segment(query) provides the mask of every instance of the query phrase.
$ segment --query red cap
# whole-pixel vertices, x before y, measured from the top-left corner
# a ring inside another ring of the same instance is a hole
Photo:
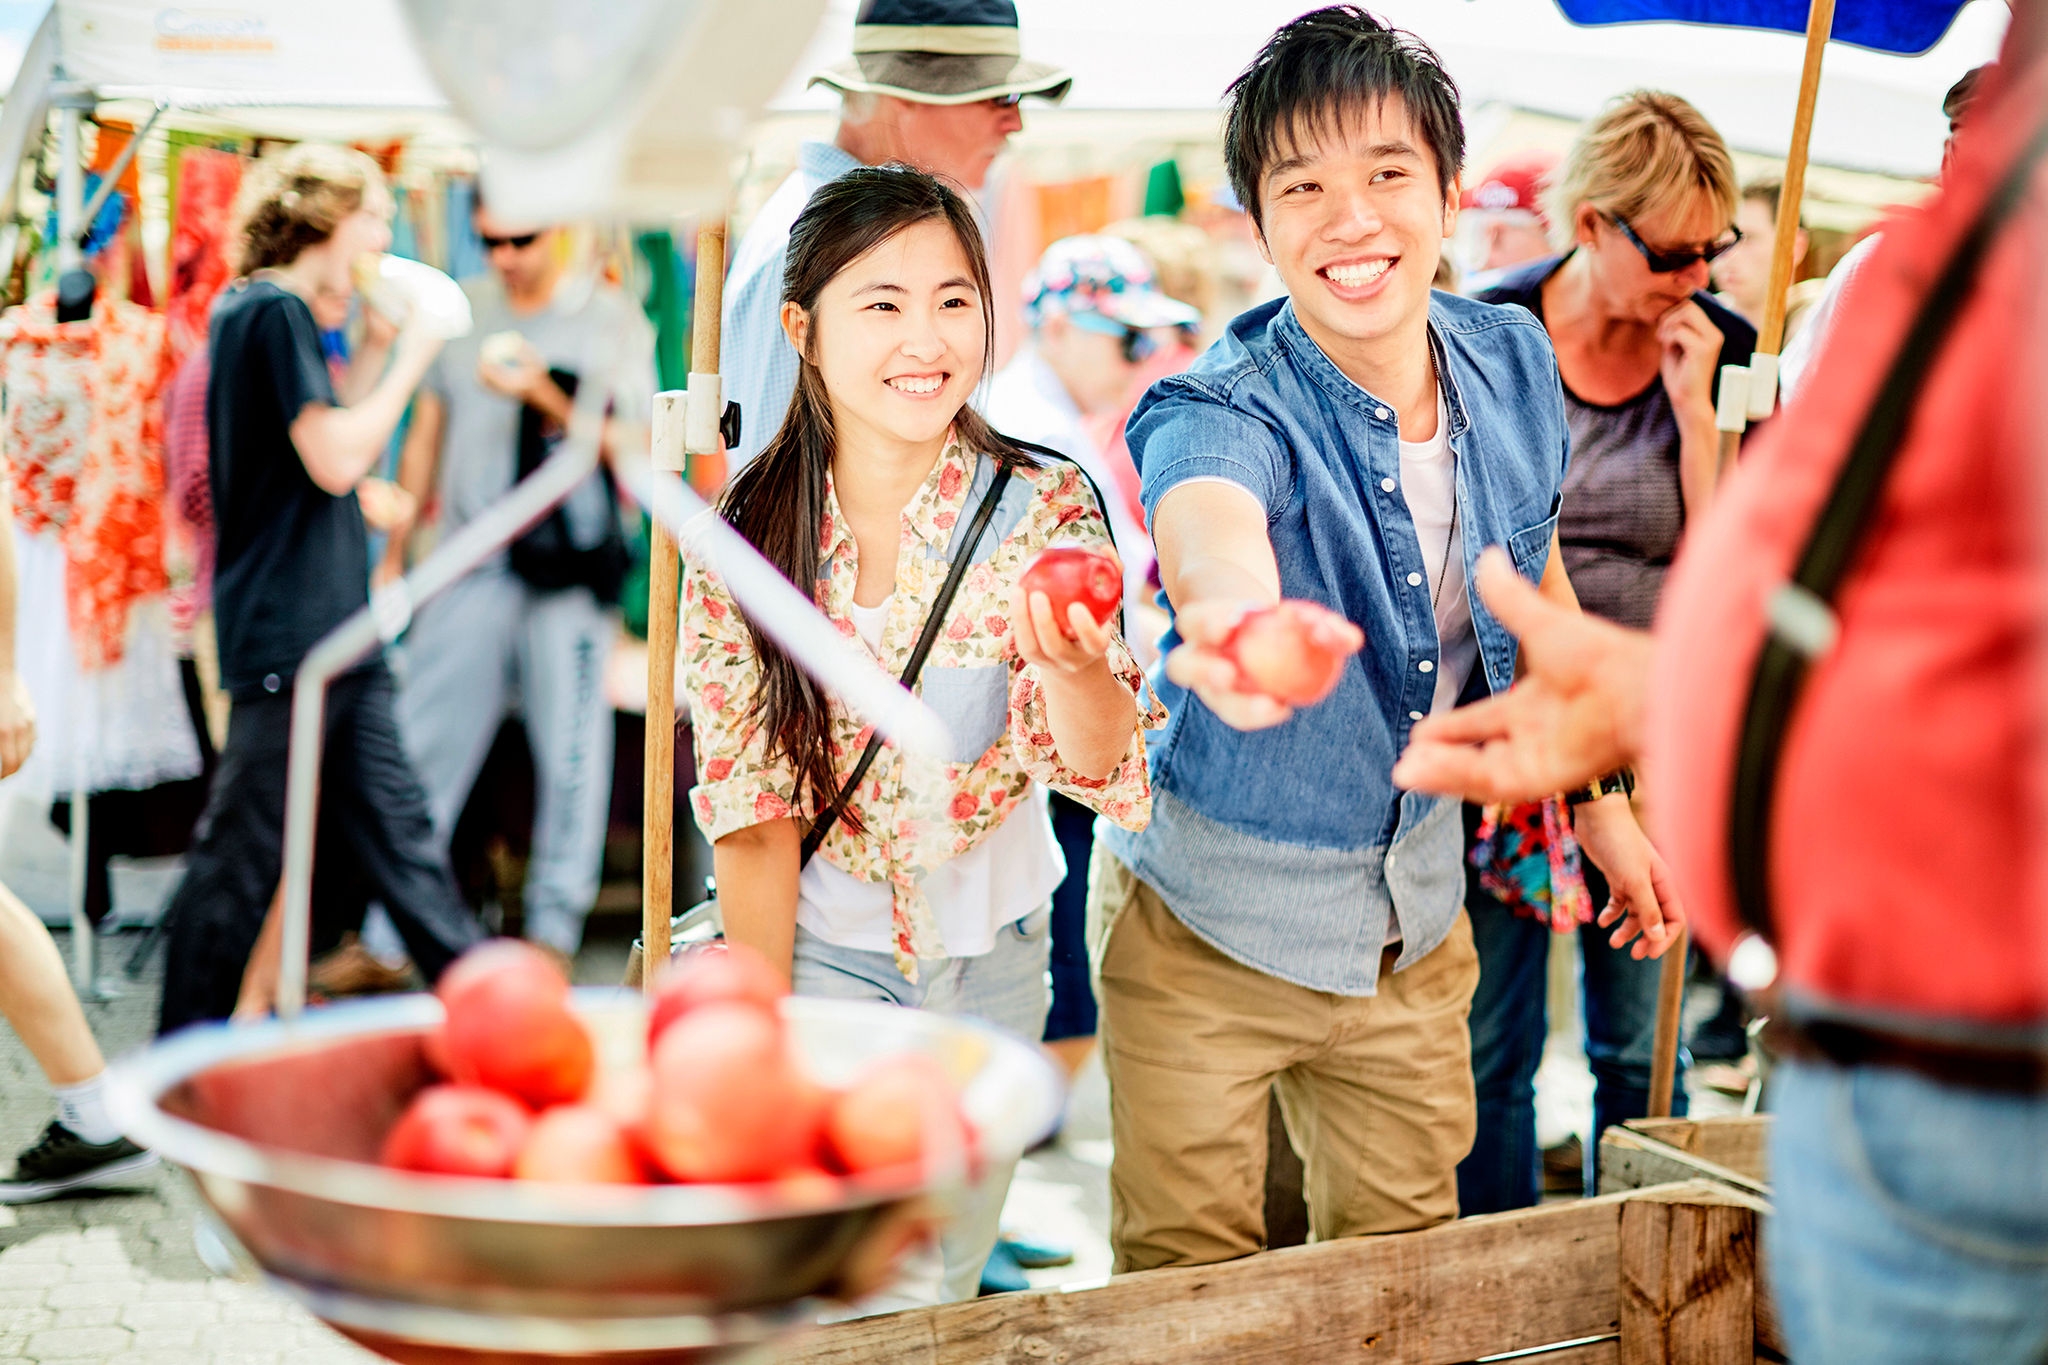
[[[1535,214],[1549,225],[1539,197],[1551,173],[1562,159],[1556,154],[1545,150],[1530,150],[1505,158],[1462,193],[1460,208],[1502,211],[1519,210]]]

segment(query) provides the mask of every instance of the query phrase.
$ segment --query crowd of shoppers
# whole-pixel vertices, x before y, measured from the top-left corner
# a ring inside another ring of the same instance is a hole
[[[1605,1127],[1647,1113],[1659,965],[1693,917],[1717,958],[1747,935],[1773,963],[1773,1284],[1797,1360],[2031,1360],[2048,1348],[2044,918],[2039,911],[2037,413],[2007,376],[2037,367],[2043,15],[2018,7],[2003,62],[1951,90],[1942,192],[1852,252],[1786,365],[1798,394],[1726,479],[1714,414],[1720,372],[1755,350],[1783,197],[1775,181],[1739,185],[1727,143],[1686,100],[1649,90],[1616,98],[1564,155],[1511,158],[1468,185],[1459,93],[1431,48],[1350,5],[1283,24],[1228,90],[1222,153],[1232,192],[1285,293],[1236,316],[1196,355],[1202,311],[1170,296],[1139,245],[1107,233],[1051,243],[1017,300],[992,284],[979,191],[1030,97],[1062,98],[1068,77],[1025,59],[1005,0],[863,0],[851,60],[816,77],[843,100],[834,141],[810,144],[737,247],[726,294],[724,370],[744,423],[717,511],[948,722],[956,747],[935,769],[880,748],[742,612],[713,571],[685,568],[680,671],[697,756],[689,808],[715,851],[724,931],[788,972],[797,993],[975,1015],[1079,1062],[1098,1037],[1111,1092],[1111,1244],[1119,1271],[1219,1262],[1263,1247],[1268,1093],[1278,1093],[1317,1238],[1405,1231],[1538,1198],[1535,1102],[1552,942],[1575,939],[1594,1098],[1586,1186]],[[466,284],[476,332],[446,347],[421,322],[370,332],[351,370],[331,374],[318,332],[349,309],[349,263],[388,240],[389,191],[367,158],[311,144],[265,162],[249,193],[240,277],[216,311],[204,367],[172,388],[204,395],[205,498],[228,735],[171,924],[163,1028],[266,1006],[282,822],[283,746],[294,673],[312,642],[368,599],[370,521],[392,532],[379,576],[402,570],[416,506],[459,528],[546,456],[584,385],[605,387],[604,453],[618,461],[646,446],[651,338],[626,299],[563,269],[556,229],[475,213],[491,272]],[[333,685],[323,839],[355,853],[384,907],[364,928],[364,972],[432,976],[484,931],[453,890],[447,843],[500,722],[516,710],[535,753],[539,808],[525,896],[529,937],[570,956],[596,892],[612,751],[599,680],[613,631],[618,495],[600,470],[549,525],[422,611],[394,667],[375,657]],[[0,891],[0,1001],[56,1088],[60,1111],[0,1198],[45,1197],[145,1169],[96,1099],[101,1063],[46,932]],[[1353,652],[1329,698],[1297,709],[1245,686],[1232,641],[1247,614],[1288,598],[1326,611],[1325,643]],[[957,1220],[870,1311],[1021,1285],[1018,1251],[995,1251],[1009,1168],[985,1171]],[[1016,595],[1021,566],[1054,541],[1114,552],[1126,577],[1120,622]],[[1491,855],[1504,830],[1542,846],[1564,883],[1528,897]],[[0,777],[34,740],[0,629]],[[1825,618],[1830,642],[1786,663],[1788,593]],[[398,491],[364,488],[409,406]],[[993,373],[998,318],[1020,308],[1029,341]],[[1465,214],[1466,295],[1435,289]],[[1930,316],[1951,330],[1931,353],[1901,341]],[[1933,264],[1960,259],[1965,288],[1929,290]],[[1905,818],[1869,796],[1914,792]],[[1815,545],[1844,570],[1812,577]]]

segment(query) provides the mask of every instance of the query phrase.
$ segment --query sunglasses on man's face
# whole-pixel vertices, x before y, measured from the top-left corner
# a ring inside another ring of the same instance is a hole
[[[1664,274],[1680,271],[1698,262],[1712,262],[1739,243],[1744,238],[1739,228],[1731,226],[1722,237],[1704,247],[1667,251],[1653,248],[1644,242],[1622,216],[1611,214],[1602,214],[1642,255],[1653,273]]]
[[[1010,109],[1018,107],[1025,96],[1020,93],[1010,93],[991,97],[985,102],[998,109]]]
[[[1069,315],[1075,326],[1098,335],[1119,337],[1122,358],[1128,364],[1140,364],[1150,359],[1158,351],[1158,341],[1146,330],[1133,327],[1097,313],[1086,312]]]
[[[515,250],[523,250],[532,245],[539,237],[539,232],[526,233],[504,236],[481,234],[481,242],[487,254],[504,247],[509,247]]]

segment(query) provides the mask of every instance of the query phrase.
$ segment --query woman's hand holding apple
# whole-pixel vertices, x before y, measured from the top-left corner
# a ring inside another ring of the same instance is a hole
[[[1042,552],[1023,571],[1012,599],[1012,626],[1020,657],[1045,673],[1069,675],[1087,672],[1105,661],[1111,636],[1110,626],[1121,597],[1121,566],[1110,552],[1076,547],[1056,547]]]

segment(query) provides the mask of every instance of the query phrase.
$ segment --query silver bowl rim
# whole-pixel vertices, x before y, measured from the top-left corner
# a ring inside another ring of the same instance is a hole
[[[129,1138],[202,1177],[215,1177],[358,1207],[501,1223],[609,1227],[702,1227],[844,1213],[920,1196],[952,1194],[970,1181],[964,1158],[838,1178],[838,1197],[823,1197],[773,1181],[747,1184],[594,1185],[424,1174],[262,1145],[170,1114],[160,1107],[161,1098],[178,1084],[213,1066],[354,1037],[415,1032],[441,1022],[443,1008],[430,993],[337,1003],[306,1011],[296,1020],[194,1026],[121,1058],[109,1068],[108,1099],[111,1114]],[[979,1020],[868,1002],[788,997],[784,1014],[850,1028],[887,1019],[891,1026],[976,1032],[1009,1069],[1043,1072],[1041,1111],[1030,1116],[1027,1141],[997,1145],[984,1136],[981,1158],[989,1165],[1013,1159],[1057,1123],[1064,1091],[1050,1057]],[[580,1007],[619,1008],[639,998],[629,987],[585,987],[573,992]]]
[[[266,1273],[261,1281],[329,1325],[414,1342],[467,1350],[520,1353],[586,1354],[704,1349],[764,1343],[807,1321],[814,1321],[826,1305],[819,1299],[799,1299],[775,1309],[623,1318],[565,1317],[477,1311],[438,1305],[375,1298]]]

